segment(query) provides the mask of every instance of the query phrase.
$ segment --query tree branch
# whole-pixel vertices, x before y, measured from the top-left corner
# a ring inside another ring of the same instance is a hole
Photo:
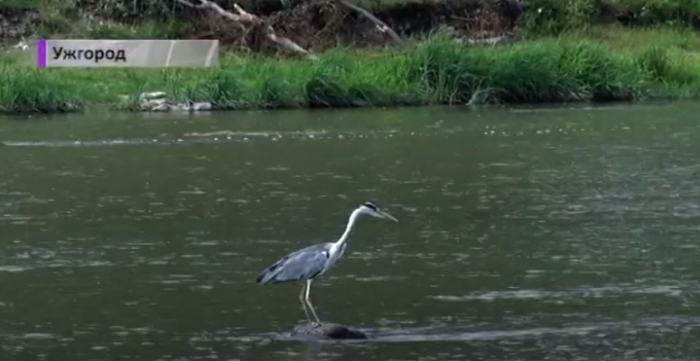
[[[206,0],[199,0],[199,4],[194,4],[186,0],[175,0],[178,2],[192,8],[199,9],[210,9],[216,12],[221,16],[238,23],[244,22],[251,23],[253,22],[253,18],[249,16],[237,15],[227,11],[222,8],[217,4],[213,2]]]
[[[208,0],[198,0],[199,4],[194,4],[186,0],[175,0],[178,2],[192,8],[199,9],[208,9],[212,10],[221,16],[235,22],[245,30],[244,23],[254,26],[264,25],[265,37],[281,49],[301,54],[312,60],[319,60],[316,56],[286,37],[278,36],[272,27],[264,24],[263,20],[257,16],[247,12],[238,5],[233,3],[234,10],[239,14],[233,13],[225,10],[215,3]]]
[[[366,10],[345,0],[335,0],[336,2],[349,9],[358,13],[372,22],[376,26],[378,30],[389,35],[396,44],[401,45],[405,45],[405,42],[393,30],[382,21]]]

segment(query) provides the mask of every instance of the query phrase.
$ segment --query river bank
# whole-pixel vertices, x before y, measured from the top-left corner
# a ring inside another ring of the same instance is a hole
[[[616,101],[629,101],[649,99],[684,99],[700,97],[700,40],[692,31],[672,30],[632,30],[617,28],[600,28],[585,32],[528,40],[500,46],[467,46],[438,35],[407,48],[372,51],[335,50],[324,53],[318,61],[224,54],[219,69],[33,69],[30,51],[3,57],[0,65],[0,109],[5,113],[70,111],[94,107],[134,110],[140,107],[136,98],[142,93],[164,91],[171,102],[210,102],[215,109],[254,109],[420,105],[443,104],[464,105]]]
[[[138,69],[33,69],[33,52],[0,51],[0,113],[76,111],[90,106],[132,110],[152,109],[151,103],[145,104],[139,98],[143,93],[165,92],[168,104],[200,104],[205,109],[252,109],[463,104],[475,105],[544,102],[576,102],[700,98],[700,42],[696,31],[700,26],[700,1],[662,0],[529,0],[454,0],[437,2],[381,0],[354,1],[377,15],[374,20],[344,0],[242,1],[249,21],[196,5],[198,1],[133,1],[116,0],[105,3],[88,0],[13,0],[0,6],[0,28],[13,30],[12,34],[30,34],[28,29],[35,29],[33,36],[79,38],[220,38],[224,51],[219,69]],[[486,38],[510,39],[504,44],[485,44],[473,41]],[[296,53],[277,40],[284,38],[298,45]],[[216,0],[229,10],[243,12],[229,3]]]

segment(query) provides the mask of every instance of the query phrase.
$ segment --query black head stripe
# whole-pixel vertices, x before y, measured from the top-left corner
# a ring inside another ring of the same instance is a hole
[[[377,211],[378,209],[378,207],[374,204],[370,202],[365,202],[363,205],[368,208],[372,209],[373,211]]]

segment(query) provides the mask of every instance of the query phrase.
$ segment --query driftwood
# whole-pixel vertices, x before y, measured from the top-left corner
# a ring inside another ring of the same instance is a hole
[[[369,339],[368,335],[357,329],[351,328],[343,325],[331,323],[318,324],[312,323],[295,326],[291,334],[292,337],[298,337],[308,339],[346,340],[349,339]]]
[[[271,43],[278,49],[301,55],[309,59],[318,60],[318,56],[282,34],[288,34],[284,29],[288,30],[284,21],[279,19],[278,14],[267,17],[249,13],[234,3],[230,12],[226,10],[212,0],[173,0],[191,8],[207,10],[233,23],[241,29],[243,35],[237,35],[244,42],[253,42],[247,45],[252,49],[260,50],[260,39],[264,43]],[[402,46],[408,43],[383,21],[365,9],[352,3],[353,0],[329,0],[324,6],[330,5],[335,9],[347,11],[356,13],[360,17],[366,19],[396,45]],[[461,36],[461,32],[456,30],[453,26],[448,26],[454,41],[464,45],[481,45],[494,46],[513,41],[510,35],[504,35],[483,39],[474,39],[467,36]],[[491,6],[489,11],[495,11],[502,17],[515,21],[523,11],[519,0],[492,0],[495,7]],[[469,22],[471,18],[464,18],[451,14],[450,18]],[[313,35],[305,34],[299,36],[306,38]],[[300,11],[309,10],[302,6]],[[293,31],[299,30],[292,26]]]
[[[192,8],[201,9],[209,9],[214,11],[218,14],[238,24],[242,29],[246,29],[246,24],[253,27],[258,26],[264,27],[264,33],[265,37],[281,49],[301,54],[312,60],[318,60],[318,57],[300,46],[288,38],[277,35],[272,27],[264,22],[264,20],[257,16],[249,13],[236,4],[232,4],[237,14],[225,10],[215,3],[208,0],[198,0],[198,5],[185,0],[175,0],[178,2]]]
[[[389,35],[396,44],[401,45],[405,44],[403,40],[399,35],[382,21],[366,10],[345,0],[334,0],[339,4],[351,10],[356,12],[367,19],[371,21],[376,27],[380,31]]]
[[[264,33],[265,37],[281,49],[304,55],[308,58],[314,60],[318,60],[318,57],[302,47],[288,38],[278,35],[272,27],[259,17],[244,10],[237,4],[232,4],[236,13],[229,12],[217,4],[209,0],[198,0],[198,3],[193,3],[188,0],[175,0],[178,2],[192,8],[201,9],[208,9],[214,11],[219,15],[236,23],[240,26],[242,30],[246,30],[245,24],[249,26],[264,26]],[[345,0],[333,0],[337,5],[348,9],[357,13],[372,22],[379,31],[388,35],[394,43],[401,45],[405,44],[404,40],[393,30],[385,23],[366,10]]]

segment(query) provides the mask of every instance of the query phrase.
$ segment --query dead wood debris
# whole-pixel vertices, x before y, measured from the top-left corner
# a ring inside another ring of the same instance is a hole
[[[312,60],[318,60],[317,56],[303,48],[291,40],[285,37],[277,35],[272,27],[259,17],[249,13],[236,4],[232,5],[237,14],[227,11],[222,8],[217,4],[208,0],[199,0],[199,4],[194,4],[186,0],[176,0],[177,2],[196,9],[209,9],[214,11],[221,16],[239,24],[243,30],[250,31],[254,28],[261,29],[265,37],[280,48],[289,51],[303,55]],[[246,28],[247,24],[250,28]]]
[[[404,42],[394,30],[393,30],[385,23],[376,17],[368,11],[345,0],[336,0],[336,2],[349,9],[356,12],[373,23],[379,31],[388,35],[389,35],[394,42],[399,45],[404,45]]]
[[[207,18],[197,23],[205,25],[201,28],[208,38],[213,36],[220,39],[227,45],[245,51],[262,52],[284,53],[318,60],[317,53],[336,46],[366,47],[385,46],[387,41],[399,46],[406,45],[411,37],[427,33],[435,29],[446,29],[457,43],[468,45],[498,45],[512,41],[514,23],[508,21],[518,17],[502,9],[501,3],[512,3],[518,0],[477,0],[454,3],[429,3],[413,4],[403,7],[387,8],[375,15],[348,0],[311,0],[298,2],[286,9],[272,12],[268,15],[255,15],[244,10],[237,4],[232,4],[232,11],[226,10],[212,0],[174,0],[190,8],[207,10],[199,13]]]
[[[278,48],[302,55],[315,61],[319,58],[311,52],[290,39],[278,34],[268,20],[247,12],[238,5],[233,3],[234,13],[226,10],[212,1],[208,0],[198,0],[194,3],[187,0],[175,0],[186,6],[196,9],[207,9],[212,11],[224,18],[230,20],[239,25],[240,29],[244,31],[244,35],[250,32],[262,29],[263,36],[277,46]],[[381,20],[366,10],[345,0],[332,0],[340,8],[345,8],[356,13],[360,16],[368,20],[382,33],[387,34],[396,45],[405,45],[404,41],[397,33]]]

